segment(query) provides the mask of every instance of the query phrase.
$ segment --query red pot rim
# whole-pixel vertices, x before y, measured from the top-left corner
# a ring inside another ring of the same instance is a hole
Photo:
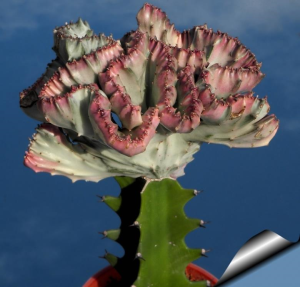
[[[105,287],[110,278],[113,278],[117,280],[120,280],[121,278],[119,274],[112,266],[108,266],[98,272],[86,282],[83,286],[84,287]],[[206,280],[210,281],[212,287],[213,286],[218,282],[218,279],[210,273],[204,269],[192,263],[187,266],[186,270],[186,274],[188,278],[192,281],[197,281]]]
[[[120,274],[111,266],[108,266],[106,267],[95,274],[82,286],[85,287],[105,287],[105,284],[109,281],[111,277],[117,280],[120,280],[121,278]]]
[[[192,281],[196,281],[207,280],[211,282],[211,286],[213,286],[217,284],[218,280],[216,277],[204,269],[192,263],[190,263],[186,268],[186,274],[188,278]]]

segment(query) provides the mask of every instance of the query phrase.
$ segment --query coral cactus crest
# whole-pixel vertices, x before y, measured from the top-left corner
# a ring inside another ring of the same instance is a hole
[[[125,162],[128,166],[137,164],[133,157],[153,153],[153,149],[159,149],[158,143],[167,141],[169,137],[176,134],[185,142],[191,142],[199,146],[204,142],[225,144],[231,147],[256,147],[266,145],[276,133],[278,121],[274,115],[268,116],[269,106],[266,100],[260,100],[253,96],[252,90],[264,76],[260,70],[261,65],[256,60],[254,55],[236,39],[221,32],[214,32],[206,26],[197,26],[181,33],[176,30],[162,10],[146,3],[137,15],[138,29],[125,35],[119,42],[109,37],[94,34],[87,22],[80,19],[75,23],[69,23],[54,30],[54,47],[57,57],[38,81],[20,94],[20,105],[28,115],[61,128],[64,135],[77,142],[84,149],[97,156],[106,150],[113,154],[121,153],[127,157]],[[172,176],[174,163],[170,163],[167,171],[155,176],[159,178]],[[181,162],[176,165],[179,172],[192,158],[187,157],[188,162]],[[115,122],[116,116],[121,124]],[[111,164],[107,161],[105,169]],[[153,167],[152,160],[149,167]]]

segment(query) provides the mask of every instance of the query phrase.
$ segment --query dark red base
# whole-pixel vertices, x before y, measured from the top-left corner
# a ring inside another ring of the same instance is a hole
[[[120,280],[120,276],[118,272],[112,267],[108,266],[97,273],[86,282],[83,286],[84,287],[106,287],[109,282],[112,278],[115,280]],[[189,264],[186,269],[186,274],[190,281],[197,281],[208,280],[211,282],[211,286],[213,286],[217,283],[218,279],[208,272],[200,267],[194,264]]]

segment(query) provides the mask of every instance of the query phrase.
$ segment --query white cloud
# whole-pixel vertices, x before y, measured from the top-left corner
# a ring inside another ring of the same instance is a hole
[[[229,1],[219,0],[208,1],[194,0],[189,0],[185,1],[175,0],[163,3],[160,1],[155,0],[151,2],[157,5],[167,12],[170,17],[172,22],[177,26],[188,28],[192,26],[207,23],[217,29],[230,32],[234,36],[249,29],[262,30],[269,32],[275,32],[284,28],[284,21],[290,21],[300,22],[299,14],[300,10],[300,1],[292,0],[280,1],[282,0],[233,0]],[[123,0],[92,0],[88,2],[84,0],[74,0],[46,1],[42,3],[38,0],[12,0],[10,1],[3,1],[0,5],[0,14],[1,20],[0,27],[2,36],[9,36],[19,32],[25,29],[34,29],[38,27],[40,21],[50,21],[59,25],[70,20],[82,15],[91,21],[107,22],[108,25],[114,25],[124,20],[121,29],[131,28],[135,21],[134,16],[145,1],[143,0],[129,0],[125,6]]]

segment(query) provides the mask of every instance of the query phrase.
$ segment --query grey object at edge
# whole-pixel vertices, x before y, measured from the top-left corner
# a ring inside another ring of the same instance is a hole
[[[277,234],[269,230],[265,230],[248,240],[242,248],[240,249],[231,262],[218,282],[216,286],[218,286],[222,284],[253,267],[258,264],[285,249],[290,246],[296,244],[285,239]]]

